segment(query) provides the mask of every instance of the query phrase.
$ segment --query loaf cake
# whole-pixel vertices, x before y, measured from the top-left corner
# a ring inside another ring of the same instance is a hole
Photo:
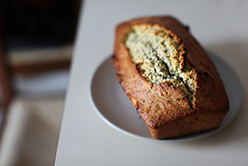
[[[154,139],[167,139],[197,133],[213,129],[219,126],[229,109],[229,105],[228,98],[221,79],[213,63],[210,59],[205,51],[191,34],[187,28],[174,18],[169,16],[162,16],[158,17],[150,17],[140,18],[119,24],[116,28],[115,41],[113,59],[120,85],[135,107],[150,133]]]

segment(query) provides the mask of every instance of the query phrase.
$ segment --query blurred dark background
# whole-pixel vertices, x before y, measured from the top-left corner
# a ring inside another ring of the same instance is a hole
[[[0,0],[0,17],[3,27],[3,36],[5,40],[5,45],[7,49],[27,47],[44,47],[53,45],[54,46],[63,44],[74,41],[74,39],[80,4],[80,0]]]

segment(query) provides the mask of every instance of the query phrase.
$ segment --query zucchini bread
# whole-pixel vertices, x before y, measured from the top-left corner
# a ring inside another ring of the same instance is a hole
[[[161,17],[148,17],[136,19],[119,24],[116,29],[113,60],[119,81],[124,91],[131,101],[154,139],[167,139],[196,133],[213,129],[219,126],[229,109],[229,102],[223,84],[215,67],[205,51],[189,32],[188,28],[172,17],[167,16]]]

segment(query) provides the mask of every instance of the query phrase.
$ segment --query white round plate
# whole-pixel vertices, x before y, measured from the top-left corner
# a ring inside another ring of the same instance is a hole
[[[161,140],[156,140],[152,138],[147,129],[143,121],[138,114],[135,108],[124,92],[119,84],[118,79],[116,75],[114,65],[111,57],[108,57],[96,70],[91,81],[91,85],[90,89],[92,102],[99,116],[107,123],[111,126],[120,131],[126,134],[133,136],[137,138],[148,139],[156,141],[173,142],[180,142],[199,139],[213,134],[219,131],[229,124],[233,119],[236,115],[238,111],[241,104],[242,98],[242,89],[241,84],[238,77],[229,65],[219,58],[211,53],[208,53],[213,62],[214,62],[223,82],[229,99],[230,109],[220,126],[216,129],[208,131],[181,137],[171,139]]]

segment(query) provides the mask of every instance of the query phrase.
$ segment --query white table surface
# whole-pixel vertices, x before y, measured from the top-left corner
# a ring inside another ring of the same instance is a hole
[[[91,0],[84,2],[79,23],[77,37],[69,83],[59,139],[55,161],[55,165],[59,166],[98,165],[114,166],[119,165],[188,165],[192,166],[205,165],[218,165],[243,166],[248,165],[248,85],[248,1],[242,0],[213,1],[175,0],[149,0],[142,1],[134,0],[117,1],[111,0]],[[114,31],[116,25],[123,21],[142,16],[159,15],[166,15],[168,14],[174,16],[184,23],[190,26],[190,30],[197,40],[208,50],[212,51],[226,61],[237,73],[241,81],[243,88],[243,102],[238,114],[230,124],[218,133],[202,139],[188,142],[174,143],[158,142],[138,139],[125,134],[111,127],[100,118],[94,109],[90,101],[90,81],[93,74],[101,62],[113,53]]]

